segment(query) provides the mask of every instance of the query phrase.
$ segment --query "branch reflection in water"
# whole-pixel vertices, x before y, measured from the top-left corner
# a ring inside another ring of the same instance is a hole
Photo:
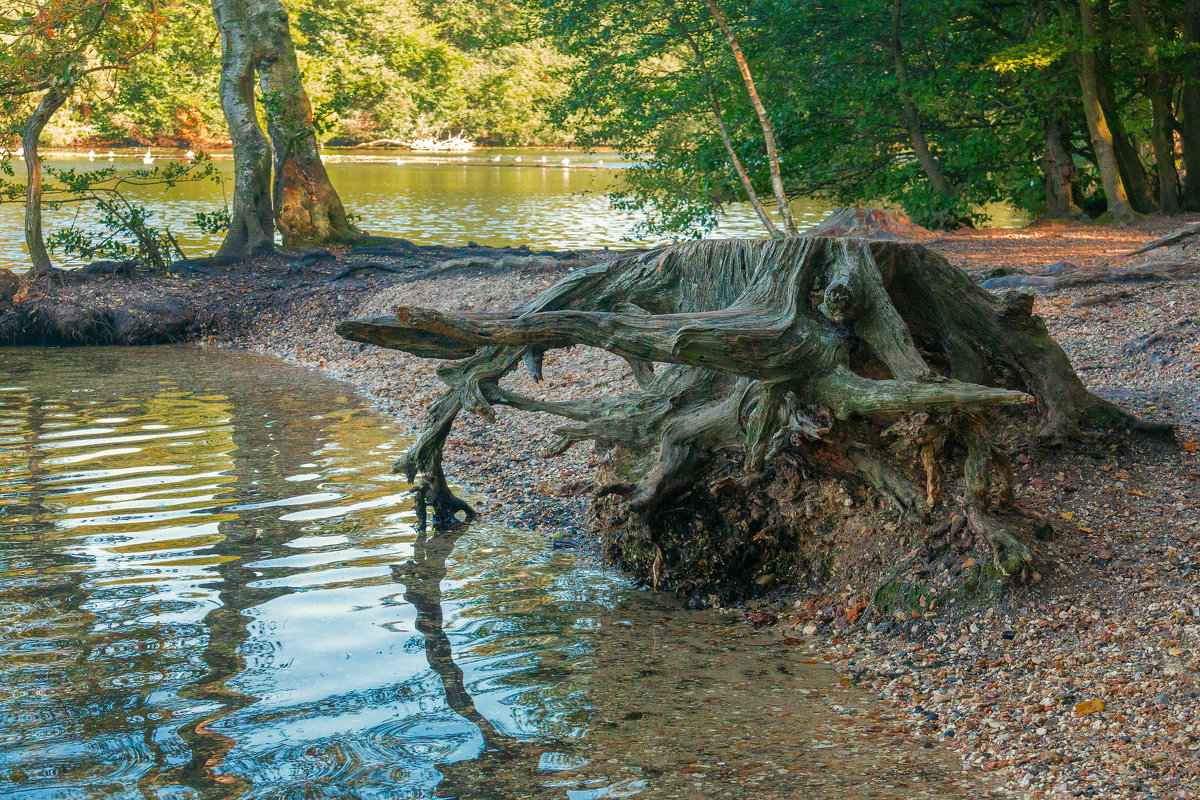
[[[543,533],[481,525],[417,537],[409,487],[389,467],[408,441],[379,417],[346,401],[343,387],[262,359],[178,347],[140,350],[3,351],[0,387],[0,614],[0,672],[0,796],[18,798],[89,796],[109,798],[422,797],[467,795],[460,785],[486,791],[488,770],[506,774],[531,797],[558,774],[540,769],[543,754],[585,734],[591,705],[575,667],[586,668],[587,646],[579,622],[614,604],[625,591],[619,578],[547,548]],[[391,565],[409,563],[415,571],[402,586],[392,581]]]

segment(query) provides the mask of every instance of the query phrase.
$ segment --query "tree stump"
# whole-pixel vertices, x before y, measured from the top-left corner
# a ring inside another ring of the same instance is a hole
[[[821,223],[801,234],[807,236],[834,237],[849,237],[875,239],[919,241],[935,238],[935,232],[916,224],[904,211],[840,207],[831,212]]]
[[[1013,506],[1013,476],[997,433],[1002,427],[1033,422],[1038,438],[1050,443],[1118,428],[1152,428],[1087,391],[1024,293],[991,295],[943,258],[919,244],[842,238],[796,237],[786,239],[697,241],[631,256],[574,272],[521,307],[501,313],[454,313],[400,306],[394,316],[341,322],[336,331],[345,338],[448,361],[438,371],[449,390],[432,406],[427,428],[396,467],[416,482],[421,525],[431,505],[438,520],[473,511],[449,490],[441,465],[443,447],[460,410],[493,418],[495,404],[564,417],[550,456],[590,439],[604,455],[595,513],[608,554],[648,583],[691,593],[736,584],[750,587],[822,574],[823,545],[869,532],[921,539],[932,548],[980,547],[1001,575],[1022,578],[1036,559],[1031,520]],[[538,380],[544,351],[577,345],[603,348],[628,360],[640,389],[581,402],[548,402],[517,394],[499,386],[502,376],[524,363]]]

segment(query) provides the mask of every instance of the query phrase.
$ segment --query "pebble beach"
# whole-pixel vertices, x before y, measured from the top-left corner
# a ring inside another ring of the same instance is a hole
[[[993,605],[858,622],[855,592],[824,598],[788,597],[725,613],[771,616],[774,635],[835,666],[843,685],[860,687],[892,709],[886,720],[872,723],[878,736],[944,748],[961,760],[965,772],[1013,797],[1200,798],[1200,451],[1200,280],[1130,284],[1102,303],[1089,300],[1114,289],[1104,285],[1066,289],[1039,296],[1035,306],[1089,388],[1146,418],[1176,424],[1178,445],[1135,442],[1100,458],[1072,447],[1017,456],[1017,494],[1020,504],[1055,521],[1052,567],[1040,582],[1017,588]],[[264,352],[350,383],[402,423],[418,431],[428,405],[443,391],[433,361],[340,340],[332,324],[347,317],[384,315],[397,305],[496,311],[513,307],[557,281],[566,271],[516,270],[506,273],[373,283],[369,289],[328,290],[265,312],[251,323],[207,340],[211,345]],[[586,538],[594,466],[590,445],[579,445],[554,460],[540,457],[555,424],[549,417],[498,408],[497,423],[461,416],[446,450],[445,473],[488,517],[574,539]],[[1062,260],[1088,267],[1163,233],[1165,222],[1122,231],[1069,226],[1017,231],[971,231],[941,236],[928,245],[968,271],[1000,265],[1032,274]],[[505,386],[551,400],[615,393],[634,385],[626,363],[599,350],[577,348],[546,353],[541,384],[514,372]]]

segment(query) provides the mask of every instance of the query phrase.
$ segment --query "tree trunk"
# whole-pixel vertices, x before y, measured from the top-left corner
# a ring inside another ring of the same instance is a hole
[[[781,234],[761,202],[753,185],[740,160],[724,123],[719,103],[714,86],[710,82],[709,91],[712,109],[719,135],[724,145],[749,201],[755,210],[768,233],[773,238],[779,238]]]
[[[901,122],[910,139],[913,150],[934,191],[944,198],[952,198],[954,193],[939,162],[933,154],[924,133],[921,116],[908,88],[907,71],[900,38],[902,0],[893,0],[889,45],[896,74],[901,110]]]
[[[1045,219],[1064,219],[1079,211],[1074,195],[1074,182],[1076,171],[1070,153],[1064,143],[1065,133],[1063,120],[1060,114],[1048,114],[1044,119],[1045,149],[1040,163],[1045,177],[1046,195],[1046,208],[1044,214]]]
[[[277,0],[244,0],[267,116],[269,133],[274,152],[274,214],[284,244],[346,244],[361,240],[361,235],[348,220],[340,198],[331,183],[321,159],[313,125],[311,104],[303,85],[291,36],[287,12]]]
[[[212,7],[222,44],[222,60],[219,95],[230,132],[234,157],[234,191],[230,226],[217,255],[221,257],[253,256],[270,251],[274,248],[274,222],[271,201],[271,154],[269,142],[258,121],[255,103],[255,74],[254,53],[243,3],[239,0],[212,0]]]
[[[1144,0],[1130,0],[1129,6],[1133,23],[1145,51],[1145,75],[1147,92],[1152,107],[1151,143],[1154,152],[1159,204],[1164,213],[1173,214],[1179,211],[1180,206],[1178,174],[1175,161],[1174,118],[1172,95],[1172,81],[1167,77],[1159,59],[1157,38],[1150,26]]]
[[[853,529],[883,530],[883,520],[865,518],[882,504],[911,516],[912,531],[968,531],[992,554],[1000,571],[1016,577],[1034,556],[1012,508],[1012,478],[1005,455],[991,435],[1005,417],[1025,419],[1007,409],[1037,405],[1039,437],[1050,440],[1139,422],[1086,390],[1032,308],[1032,295],[1009,294],[998,298],[977,287],[966,274],[919,244],[814,237],[701,241],[636,255],[578,271],[511,313],[450,313],[402,307],[391,317],[346,321],[336,327],[341,337],[454,361],[438,371],[450,389],[432,407],[426,430],[396,467],[412,480],[421,475],[417,498],[419,520],[431,503],[438,518],[473,512],[449,491],[441,466],[443,447],[462,408],[493,420],[495,404],[569,419],[547,451],[558,455],[579,441],[595,440],[605,455],[597,512],[612,554],[649,583],[698,591],[721,583],[795,574],[799,552],[846,516]],[[544,350],[576,345],[601,347],[629,361],[642,387],[620,395],[573,402],[543,401],[500,387],[501,378],[524,361],[537,378]],[[959,497],[942,473],[955,465],[963,470],[965,490]]]
[[[788,235],[796,235],[798,231],[793,220],[782,180],[774,132],[769,116],[759,96],[750,70],[734,31],[721,12],[715,0],[705,0],[715,21],[726,37],[736,61],[751,101],[763,131],[766,152],[772,185],[784,229]]]
[[[27,172],[27,184],[24,228],[27,246],[32,264],[29,272],[30,278],[52,272],[53,268],[44,240],[42,229],[42,188],[43,184],[42,167],[39,152],[39,139],[44,128],[53,115],[66,102],[67,94],[62,88],[55,86],[48,90],[42,97],[22,131],[22,144]]]
[[[1186,172],[1183,203],[1189,211],[1200,211],[1200,69],[1194,67],[1185,72],[1180,101],[1181,118],[1180,123],[1183,162]],[[1200,0],[1188,0],[1183,25],[1186,40],[1194,46],[1200,46]]]
[[[1146,169],[1138,153],[1138,148],[1126,128],[1118,107],[1107,70],[1100,68],[1098,72],[1098,87],[1106,121],[1109,123],[1113,142],[1113,151],[1117,161],[1117,165],[1131,205],[1137,213],[1150,214],[1160,210],[1146,176]]]
[[[1085,42],[1078,56],[1077,70],[1081,89],[1081,97],[1104,191],[1108,201],[1108,210],[1116,222],[1131,221],[1135,216],[1125,188],[1114,150],[1113,135],[1101,101],[1098,60],[1091,44],[1096,35],[1096,26],[1090,0],[1080,0],[1079,4],[1083,35]]]

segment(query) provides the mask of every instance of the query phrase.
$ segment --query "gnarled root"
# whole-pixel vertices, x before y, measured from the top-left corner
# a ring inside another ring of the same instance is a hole
[[[1039,433],[1046,442],[1115,427],[1137,428],[1139,421],[1086,390],[1024,295],[992,296],[940,257],[918,244],[823,238],[696,242],[643,253],[575,272],[518,309],[497,313],[452,313],[401,307],[394,317],[345,321],[337,329],[344,337],[448,361],[438,372],[449,388],[433,408],[425,431],[398,466],[411,477],[424,476],[416,494],[420,517],[431,502],[440,518],[468,509],[449,492],[441,465],[442,450],[456,415],[464,409],[492,419],[495,404],[569,419],[547,451],[559,454],[579,441],[595,440],[607,453],[596,507],[602,533],[616,558],[656,585],[696,589],[727,582],[761,584],[823,569],[812,543],[881,526],[899,538],[916,526],[959,534],[964,528],[989,547],[1001,572],[1019,578],[1035,555],[997,508],[1013,504],[1011,468],[993,433],[998,420],[1023,420],[1036,407]],[[616,396],[562,404],[523,396],[499,387],[501,377],[522,364],[539,380],[544,351],[579,344],[603,348],[629,361],[640,387]],[[964,499],[948,491],[963,453]]]

